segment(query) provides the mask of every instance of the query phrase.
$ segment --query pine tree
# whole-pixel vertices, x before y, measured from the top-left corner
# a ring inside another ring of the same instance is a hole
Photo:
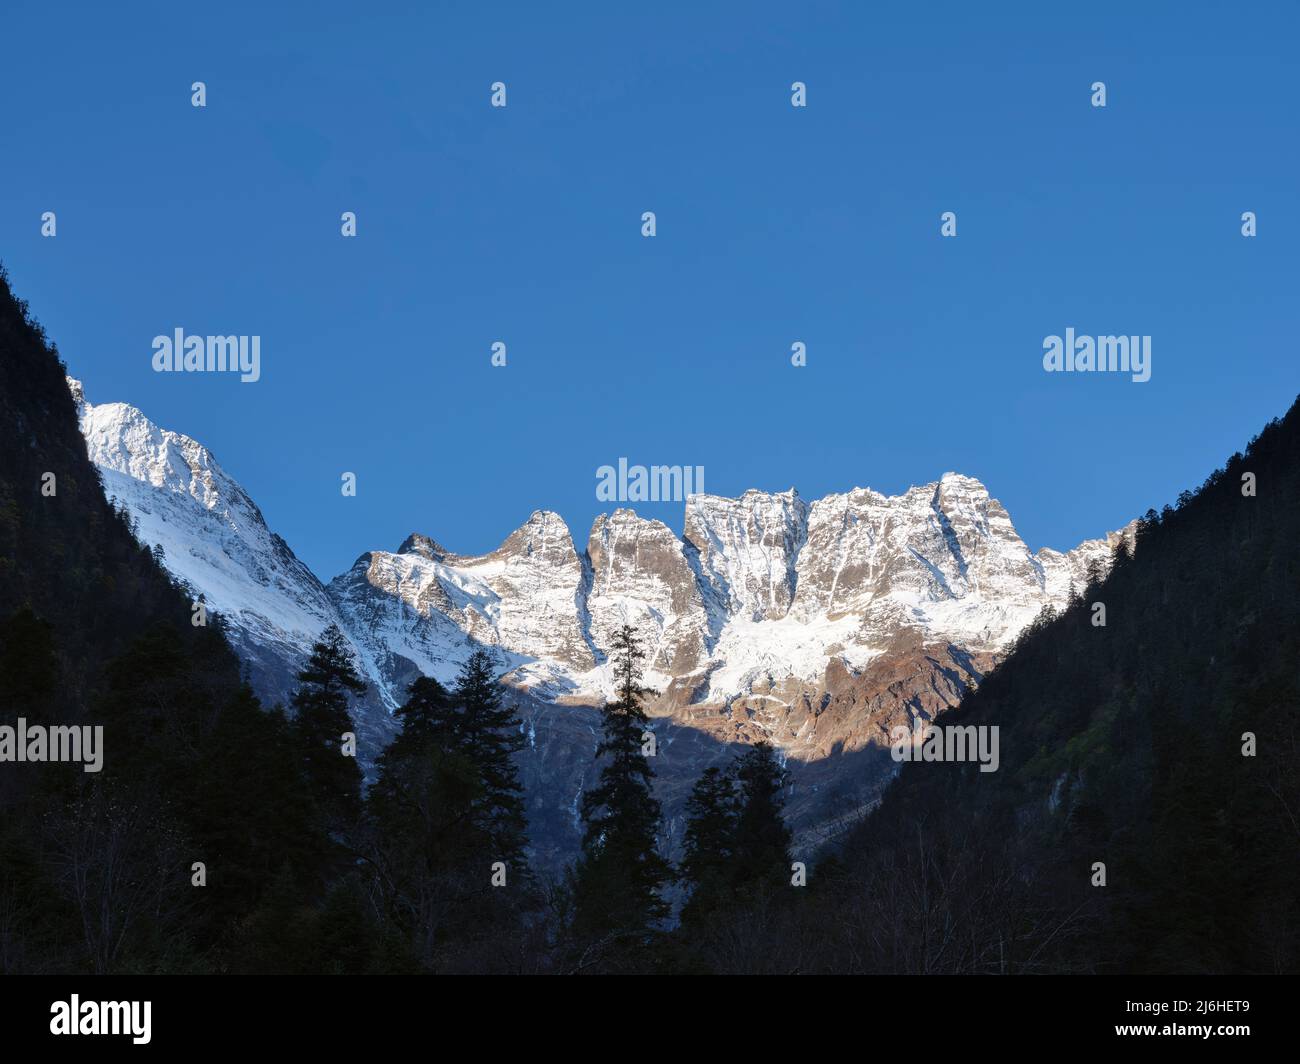
[[[524,745],[519,719],[514,708],[502,705],[502,696],[491,657],[484,650],[476,650],[459,673],[453,698],[459,709],[455,745],[477,768],[481,783],[481,793],[475,804],[474,820],[487,839],[490,850],[488,865],[497,861],[505,862],[510,875],[528,878],[524,855],[526,843],[526,818],[521,786],[513,757]]]
[[[733,883],[738,886],[762,883],[777,884],[785,882],[789,874],[791,834],[783,819],[782,770],[769,743],[761,741],[739,758],[736,768],[740,791],[734,838]]]
[[[736,824],[736,800],[734,779],[728,770],[713,766],[706,769],[694,786],[686,805],[687,824],[684,836],[684,855],[680,868],[680,879],[691,891],[680,918],[685,926],[699,925],[722,904],[729,894],[728,885]]]
[[[661,808],[652,791],[653,772],[642,748],[648,721],[640,702],[646,690],[640,686],[638,662],[645,657],[630,626],[624,624],[612,641],[618,697],[604,706],[603,739],[596,749],[597,758],[607,758],[596,787],[582,795],[581,812],[584,823],[583,851],[576,870],[574,887],[575,929],[581,938],[594,936],[634,943],[667,915],[668,907],[660,893],[672,872],[655,848]]]
[[[451,696],[435,678],[420,675],[409,685],[407,702],[396,710],[395,715],[402,727],[398,737],[391,743],[384,756],[402,756],[407,749],[413,752],[433,744],[449,749],[455,743],[459,730],[458,715],[452,704]]]
[[[291,701],[295,714],[295,729],[302,740],[305,772],[310,786],[331,829],[354,823],[359,813],[362,774],[355,758],[343,753],[343,735],[353,729],[348,710],[350,695],[360,695],[367,688],[356,671],[344,638],[337,626],[330,625],[313,646],[308,663],[298,675],[300,686]]]
[[[436,679],[420,675],[409,685],[407,701],[394,712],[402,729],[376,761],[377,778],[366,794],[370,817],[387,833],[409,839],[426,833],[432,821],[431,802],[426,800],[430,791],[439,789],[431,784],[434,766],[440,763],[443,753],[452,747],[456,728],[450,695]],[[467,810],[456,812],[457,817],[468,818]],[[445,804],[446,794],[441,794],[438,801]]]
[[[487,883],[481,859],[484,838],[474,827],[474,814],[484,792],[477,767],[459,747],[460,730],[450,696],[435,679],[420,677],[410,685],[408,701],[396,712],[403,729],[377,761],[378,777],[366,796],[368,849],[375,893],[387,921],[388,939],[398,944],[418,970],[441,971],[456,938],[472,932],[468,913],[475,897],[484,894],[473,885]]]
[[[316,896],[330,873],[330,846],[313,818],[316,808],[300,765],[303,746],[280,708],[265,712],[246,688],[221,712],[193,770],[195,784],[188,815],[194,840],[210,868],[220,868],[222,889],[205,896],[204,912],[212,919],[232,923],[244,921],[279,874],[290,878],[299,898]]]

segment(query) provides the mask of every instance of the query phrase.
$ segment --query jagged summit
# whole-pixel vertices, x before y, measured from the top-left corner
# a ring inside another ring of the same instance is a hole
[[[413,532],[402,542],[397,551],[398,554],[416,553],[433,560],[441,560],[448,555],[448,551],[430,537],[422,534]]]
[[[859,675],[905,640],[996,654],[1046,605],[1062,605],[1073,588],[1086,586],[1089,566],[1106,565],[1114,540],[1089,540],[1069,552],[1027,549],[1005,510],[979,480],[955,471],[891,497],[866,487],[807,501],[793,487],[778,493],[751,489],[735,498],[694,493],[686,499],[683,535],[625,506],[597,517],[581,547],[556,512],[537,509],[493,551],[479,555],[456,554],[416,531],[393,552],[370,550],[324,587],[267,527],[259,510],[205,448],[187,436],[162,429],[126,403],[89,404],[78,381],[69,380],[91,457],[104,475],[105,490],[135,516],[141,539],[160,546],[172,573],[226,615],[244,652],[273,673],[278,658],[290,679],[291,662],[327,623],[336,623],[348,636],[375,690],[377,713],[399,705],[410,677],[420,671],[448,681],[476,646],[486,646],[515,683],[543,697],[595,701],[607,694],[606,653],[617,627],[632,623],[646,647],[646,678],[653,687],[691,705],[728,705],[780,687],[820,683],[833,670]]]

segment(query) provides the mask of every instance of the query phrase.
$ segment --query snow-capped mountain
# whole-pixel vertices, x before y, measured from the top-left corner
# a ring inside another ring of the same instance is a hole
[[[78,381],[69,379],[89,457],[98,469],[107,497],[130,516],[138,541],[153,548],[165,568],[195,599],[223,617],[233,646],[245,664],[250,683],[268,705],[287,702],[311,644],[329,624],[342,624],[338,611],[319,580],[268,527],[260,511],[239,484],[222,469],[207,449],[189,437],[159,428],[134,407],[120,403],[91,405]],[[395,733],[385,687],[373,683],[368,712],[359,719],[360,737],[383,743]],[[362,671],[371,682],[377,678],[363,647],[352,645]]]
[[[158,547],[170,573],[224,617],[257,691],[268,701],[285,701],[307,648],[327,624],[337,624],[348,637],[372,693],[358,709],[358,731],[373,759],[393,730],[392,713],[419,672],[450,682],[475,647],[489,648],[521,703],[536,757],[553,759],[524,773],[555,794],[537,796],[538,809],[558,818],[590,763],[596,727],[588,711],[610,692],[607,649],[618,626],[632,624],[646,649],[645,681],[659,692],[649,710],[665,730],[660,785],[673,789],[673,745],[688,735],[679,775],[687,782],[708,759],[729,756],[730,744],[768,738],[789,758],[796,787],[810,785],[789,807],[809,825],[869,796],[889,774],[888,727],[951,706],[1046,605],[1059,607],[1107,566],[1120,532],[1065,552],[1028,550],[1003,507],[978,480],[953,473],[893,497],[862,488],[808,502],[793,491],[687,498],[682,536],[625,508],[597,518],[581,551],[558,514],[536,511],[494,551],[483,555],[456,555],[425,534],[411,534],[394,552],[370,550],[325,587],[269,528],[255,504],[200,443],[156,426],[131,405],[87,403],[78,382],[71,381],[91,459],[101,471],[106,493],[130,514],[142,542]],[[871,771],[849,770],[846,754],[872,757]],[[831,791],[842,806],[827,808]]]
[[[1094,539],[1065,554],[1049,550],[1031,553],[1015,531],[1005,510],[977,480],[950,473],[938,481],[891,498],[865,488],[807,503],[793,490],[775,494],[750,491],[739,499],[693,494],[686,504],[685,537],[626,508],[597,518],[582,556],[557,514],[537,511],[495,551],[483,556],[454,555],[423,535],[411,534],[396,553],[371,551],[329,585],[329,592],[357,641],[390,651],[434,675],[447,677],[476,644],[495,648],[513,683],[552,698],[598,701],[609,693],[604,652],[616,627],[630,622],[646,647],[646,680],[660,690],[692,680],[696,701],[729,700],[752,692],[755,682],[817,681],[832,658],[856,673],[889,648],[902,630],[913,630],[927,642],[951,642],[972,651],[998,652],[1047,605],[1062,606],[1074,587],[1085,587],[1090,563],[1105,567],[1114,543]]]

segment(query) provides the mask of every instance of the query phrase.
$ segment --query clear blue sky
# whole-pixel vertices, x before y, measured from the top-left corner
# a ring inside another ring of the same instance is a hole
[[[582,546],[596,513],[595,468],[616,461],[704,465],[709,492],[797,488],[806,499],[864,484],[892,493],[954,469],[983,479],[1031,546],[1070,547],[1192,487],[1296,397],[1300,226],[1299,5],[1101,4],[579,4],[298,4],[78,4],[6,3],[0,86],[0,257],[94,402],[124,400],[208,445],[307,564],[328,580],[366,549],[392,549],[414,529],[465,553],[491,549],[537,507],[560,511]],[[262,381],[153,373],[151,338],[179,326],[190,332],[260,334]],[[1153,380],[1043,373],[1042,338],[1071,326],[1085,334],[1151,334]],[[637,506],[681,530],[681,504]],[[339,236],[342,211],[358,212],[358,238]],[[508,107],[489,107],[490,83],[507,82]],[[941,240],[939,217],[955,210],[959,236]],[[1240,236],[1242,211],[1258,213],[1259,237]],[[808,108],[789,106],[793,81],[808,83]],[[192,81],[208,84],[207,109],[190,107]],[[38,235],[44,210],[57,211],[58,237]],[[342,471],[359,474],[357,498],[339,494]],[[495,340],[508,343],[508,368],[488,364]],[[808,367],[789,366],[794,340],[808,344]],[[1089,106],[1093,81],[1107,83],[1108,107]],[[657,212],[658,236],[639,235],[644,210]]]

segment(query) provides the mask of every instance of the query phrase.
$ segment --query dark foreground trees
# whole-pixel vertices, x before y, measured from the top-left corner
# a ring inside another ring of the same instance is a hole
[[[378,777],[367,799],[367,849],[372,894],[384,921],[383,938],[402,967],[430,971],[534,971],[541,963],[537,889],[527,862],[526,821],[514,757],[521,744],[518,716],[504,704],[491,657],[480,649],[468,659],[451,693],[433,679],[421,676],[411,686],[407,702],[398,712],[403,730],[379,760]]]
[[[681,880],[688,893],[681,912],[682,927],[689,933],[703,932],[720,913],[756,903],[760,896],[770,899],[790,892],[792,875],[790,850],[791,834],[783,818],[783,773],[771,744],[759,742],[725,768],[709,767],[697,782],[688,801]]]
[[[652,791],[653,772],[648,754],[654,742],[642,704],[645,689],[640,685],[640,662],[645,657],[630,626],[624,625],[615,635],[612,648],[616,697],[603,708],[603,738],[595,753],[603,764],[597,785],[582,796],[581,813],[584,824],[583,847],[573,880],[573,934],[581,964],[626,964],[643,955],[653,929],[667,917],[670,908],[662,893],[671,876],[671,867],[659,852],[660,806]]]
[[[362,773],[355,756],[355,741],[349,709],[350,699],[364,693],[366,686],[357,673],[345,639],[338,627],[330,624],[313,646],[308,662],[298,677],[300,685],[293,697],[294,723],[303,750],[303,770],[329,829],[338,830],[355,822],[360,812]],[[347,736],[353,737],[349,751]]]

